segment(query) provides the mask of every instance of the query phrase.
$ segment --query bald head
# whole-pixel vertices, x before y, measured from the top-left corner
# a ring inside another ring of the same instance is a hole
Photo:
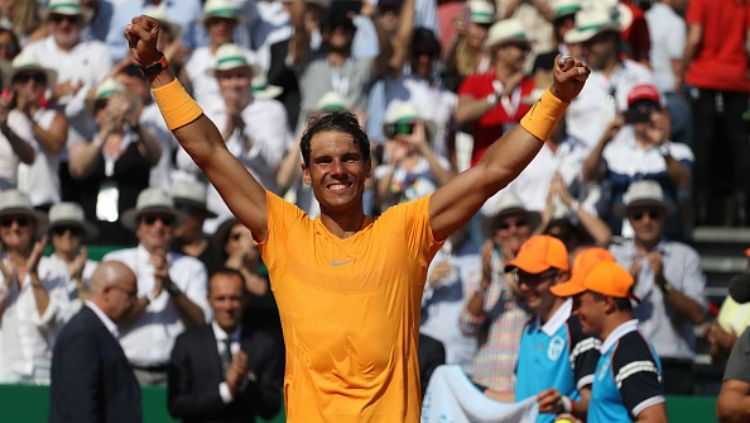
[[[116,323],[121,323],[128,314],[134,304],[137,293],[137,281],[136,276],[131,269],[121,262],[115,261],[107,261],[102,263],[97,267],[90,280],[90,289],[91,295],[90,300],[98,306],[100,310],[108,316]]]
[[[135,284],[136,275],[124,264],[118,261],[106,261],[99,264],[93,274],[90,280],[90,289],[92,293],[97,294],[101,293],[104,289],[113,285],[122,284]]]

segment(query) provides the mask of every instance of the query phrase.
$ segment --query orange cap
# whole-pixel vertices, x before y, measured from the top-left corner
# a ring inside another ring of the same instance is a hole
[[[750,248],[748,248],[744,250],[744,254],[746,257],[750,257]]]
[[[614,256],[606,249],[599,247],[589,247],[577,254],[573,262],[572,275],[568,282],[573,282],[578,284],[582,284],[584,279],[595,265],[603,261],[616,262]]]
[[[594,265],[594,266],[583,279],[582,283],[571,282],[567,282],[551,287],[550,291],[557,296],[562,297],[566,297],[573,296],[588,291],[596,292],[603,295],[621,298],[631,298],[637,301],[640,300],[630,292],[634,282],[632,275],[624,268],[615,262],[609,261],[603,261]]]
[[[539,274],[551,268],[567,271],[569,269],[567,249],[563,243],[557,238],[547,235],[538,235],[530,238],[523,244],[516,258],[507,264],[504,271],[508,272],[517,268],[531,274]]]

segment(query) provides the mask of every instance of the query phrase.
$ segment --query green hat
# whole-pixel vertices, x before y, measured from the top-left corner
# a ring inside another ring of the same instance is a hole
[[[239,12],[233,0],[208,0],[205,4],[202,18],[203,22],[213,17],[227,18],[228,19],[239,20]]]
[[[504,19],[493,24],[489,31],[488,36],[484,44],[484,49],[489,49],[496,46],[514,42],[529,44],[530,42],[521,22],[515,19]]]

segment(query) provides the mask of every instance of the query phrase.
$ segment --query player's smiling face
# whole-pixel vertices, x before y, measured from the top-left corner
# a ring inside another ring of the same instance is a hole
[[[313,136],[310,142],[310,166],[303,165],[304,182],[312,187],[316,198],[319,202],[322,211],[344,211],[352,207],[361,207],[366,180],[371,174],[371,164],[369,160],[365,160],[351,135],[337,131],[321,131]]]

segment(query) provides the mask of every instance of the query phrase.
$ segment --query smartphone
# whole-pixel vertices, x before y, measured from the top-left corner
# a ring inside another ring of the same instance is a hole
[[[647,123],[651,122],[651,114],[659,108],[652,101],[638,101],[629,106],[628,110],[624,114],[626,124]]]

